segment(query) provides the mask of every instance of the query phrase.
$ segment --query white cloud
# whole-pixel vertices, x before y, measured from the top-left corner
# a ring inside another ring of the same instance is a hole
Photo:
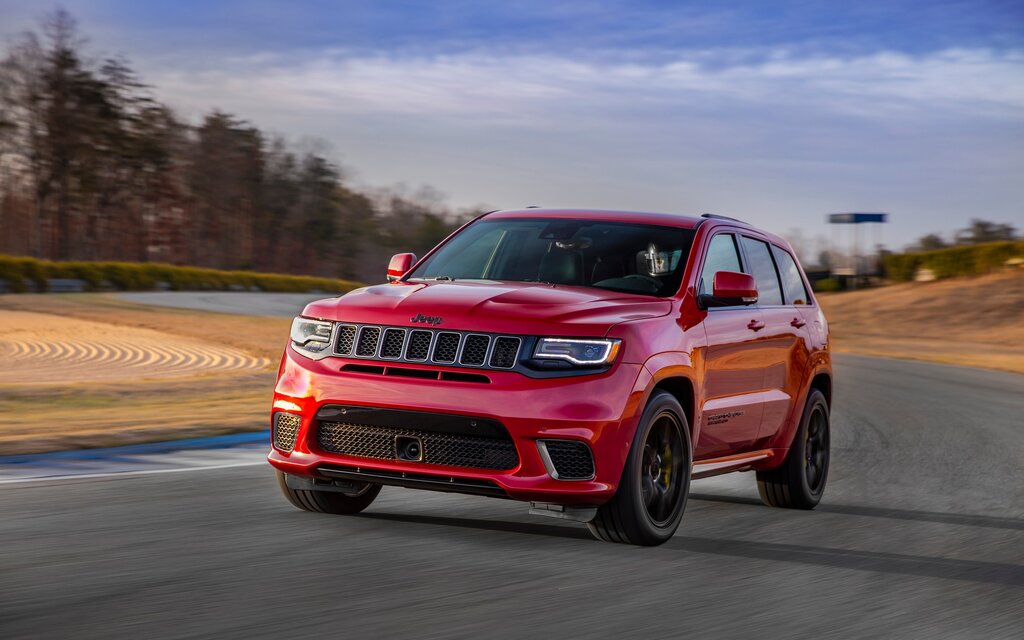
[[[543,125],[553,114],[678,107],[688,103],[717,105],[734,108],[781,107],[868,118],[883,118],[920,113],[974,114],[1018,120],[1024,112],[1024,52],[954,49],[921,56],[884,52],[858,58],[766,56],[761,62],[717,67],[706,65],[707,54],[658,64],[622,64],[539,55],[502,57],[478,53],[422,58],[350,57],[338,52],[321,52],[311,59],[284,62],[271,56],[220,61],[215,69],[189,71],[157,70],[154,79],[158,87],[194,110],[205,109],[210,103],[247,104],[342,114],[381,113],[499,119],[503,123]]]
[[[1024,162],[1024,51],[952,49],[920,56],[888,52],[859,57],[799,57],[787,52],[698,52],[659,64],[545,55],[498,56],[481,53],[424,57],[355,57],[340,51],[315,52],[300,59],[275,56],[190,63],[191,71],[151,66],[142,69],[160,97],[193,118],[216,106],[290,137],[317,136],[328,140],[361,181],[374,185],[404,182],[432,184],[451,196],[455,206],[543,204],[733,213],[781,231],[794,226],[820,225],[825,212],[840,210],[886,210],[894,213],[890,241],[907,242],[927,231],[954,229],[980,214],[1024,226],[1024,186],[1018,177]]]

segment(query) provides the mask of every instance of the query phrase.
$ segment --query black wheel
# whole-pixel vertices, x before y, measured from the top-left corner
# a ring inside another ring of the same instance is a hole
[[[650,546],[661,544],[672,537],[680,523],[688,496],[692,463],[692,451],[688,424],[682,408],[672,394],[657,392],[649,401],[637,429],[616,494],[609,502],[599,508],[596,517],[587,525],[594,535],[603,541]]]
[[[372,503],[382,489],[380,484],[366,483],[357,491],[350,493],[344,492],[295,489],[288,487],[284,472],[276,471],[278,483],[283,493],[290,503],[300,509],[311,512],[337,514],[342,515],[359,513]]]
[[[756,475],[758,488],[761,499],[767,506],[801,509],[813,509],[819,502],[824,492],[828,473],[830,453],[830,429],[829,408],[824,396],[819,390],[812,390],[809,395],[800,425],[785,461],[779,468],[768,471],[758,471]]]

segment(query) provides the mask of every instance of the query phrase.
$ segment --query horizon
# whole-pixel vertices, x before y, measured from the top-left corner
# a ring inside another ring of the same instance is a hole
[[[157,97],[191,122],[218,108],[290,140],[323,139],[353,187],[364,189],[400,184],[436,188],[454,209],[530,206],[666,211],[696,215],[706,211],[740,218],[790,238],[798,234],[813,245],[830,237],[827,213],[874,210],[891,214],[882,236],[884,245],[898,249],[931,232],[950,237],[975,217],[1024,228],[1024,50],[1024,6],[1017,2],[861,3],[851,9],[815,2],[783,2],[768,8],[750,1],[708,10],[697,3],[570,3],[551,8],[530,1],[483,10],[471,3],[444,1],[439,11],[425,11],[415,3],[385,2],[355,9],[353,3],[306,3],[307,12],[274,3],[244,4],[62,2],[75,18],[93,56],[124,55]],[[39,16],[51,10],[0,0],[5,40],[36,26]]]

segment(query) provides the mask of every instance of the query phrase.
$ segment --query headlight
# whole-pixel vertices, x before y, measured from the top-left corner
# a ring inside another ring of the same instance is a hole
[[[619,351],[621,341],[614,339],[583,339],[541,338],[538,342],[534,352],[535,358],[564,360],[578,366],[604,366],[613,363]]]
[[[329,352],[333,323],[325,321],[315,320],[296,316],[292,323],[290,335],[293,347],[297,350],[312,357],[324,356]]]

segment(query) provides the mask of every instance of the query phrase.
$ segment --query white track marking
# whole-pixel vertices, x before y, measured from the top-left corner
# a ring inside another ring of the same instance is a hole
[[[90,473],[74,475],[65,475],[34,477],[30,478],[0,480],[0,484],[23,484],[41,482],[54,482],[87,479],[109,478],[144,475],[201,471],[264,465],[269,467],[269,463],[264,460],[254,462],[246,462],[204,466],[198,467],[187,467],[116,472]]]

